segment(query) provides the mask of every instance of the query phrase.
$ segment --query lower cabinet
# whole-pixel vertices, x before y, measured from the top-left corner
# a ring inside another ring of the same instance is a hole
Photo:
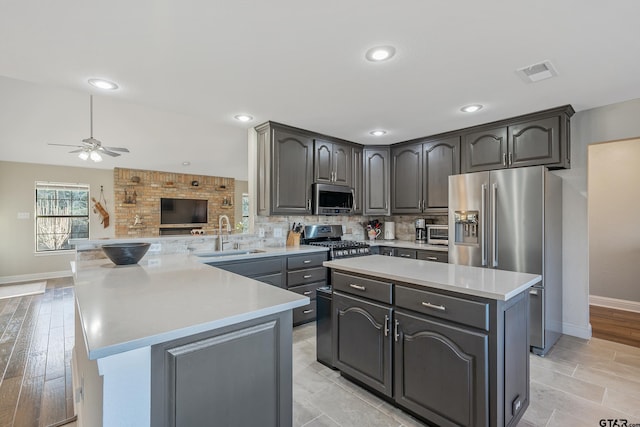
[[[417,316],[397,310],[394,314],[394,361],[395,401],[402,406],[440,426],[488,426],[488,338],[487,334],[455,326],[424,316]]]
[[[337,341],[334,346],[334,354],[335,366],[345,374],[387,396],[392,396],[392,338],[390,332],[390,326],[392,310],[389,306],[346,295],[335,291],[333,295],[334,324],[333,329],[339,333],[333,335]]]
[[[292,425],[292,352],[291,312],[278,314],[152,346],[151,351],[151,425],[158,427],[198,426],[271,426],[276,427]]]
[[[333,359],[336,368],[349,379],[354,380],[405,409],[437,426],[516,426],[529,404],[529,360],[527,312],[528,290],[507,301],[497,301],[403,283],[385,283],[383,279],[332,270],[333,296]]]

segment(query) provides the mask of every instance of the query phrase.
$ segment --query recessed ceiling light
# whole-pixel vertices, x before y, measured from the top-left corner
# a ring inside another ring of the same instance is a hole
[[[466,105],[459,109],[463,112],[469,113],[476,112],[483,108],[483,105],[479,104],[473,104],[469,105]]]
[[[374,136],[382,136],[386,134],[387,132],[387,131],[379,129],[378,130],[374,130],[370,132],[369,133]]]
[[[247,122],[253,120],[253,117],[249,115],[244,114],[240,114],[233,117],[235,118],[235,119],[242,122]]]
[[[184,166],[188,166],[192,163],[189,161],[183,161],[182,164]]]
[[[370,61],[375,62],[379,62],[388,60],[392,58],[395,54],[396,49],[392,46],[377,46],[371,48],[366,52],[365,57]]]
[[[90,79],[89,78],[88,83],[97,88],[107,90],[113,90],[118,89],[118,85],[115,83],[107,80],[101,79]]]

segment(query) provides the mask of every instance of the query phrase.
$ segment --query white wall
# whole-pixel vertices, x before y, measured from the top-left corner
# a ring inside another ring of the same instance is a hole
[[[573,117],[571,123],[572,169],[555,172],[563,179],[563,314],[564,323],[563,328],[565,333],[586,338],[591,336],[589,320],[589,278],[587,202],[587,147],[592,143],[629,138],[640,136],[640,99],[630,101],[578,112]]]
[[[638,283],[640,276],[640,223],[637,216],[640,210],[640,138],[620,141],[589,145],[588,150],[588,181],[589,191],[588,210],[590,295],[640,303],[640,287]]]
[[[100,216],[90,212],[90,239],[114,237],[113,212],[114,203],[113,192],[113,170],[66,167],[47,165],[0,161],[0,237],[0,283],[60,276],[62,274],[70,274],[69,262],[76,258],[73,253],[59,254],[35,254],[35,181],[41,181],[88,184],[90,188],[90,196],[100,200],[100,185],[104,187],[107,209],[113,220],[108,228],[103,227]],[[29,219],[17,219],[18,212],[29,212]]]

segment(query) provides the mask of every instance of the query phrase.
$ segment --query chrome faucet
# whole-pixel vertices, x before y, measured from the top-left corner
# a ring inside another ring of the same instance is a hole
[[[226,219],[226,230],[228,235],[231,231],[230,221],[227,215],[220,215],[219,218],[219,250],[222,251],[224,250],[224,246],[223,231],[222,232],[223,225]]]

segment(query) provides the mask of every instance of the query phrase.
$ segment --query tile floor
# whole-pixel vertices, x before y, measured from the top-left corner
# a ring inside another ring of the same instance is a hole
[[[626,419],[629,424],[640,424],[640,348],[634,347],[594,338],[588,341],[564,335],[545,358],[531,355],[531,403],[518,426],[600,426],[600,419]],[[293,368],[294,396],[294,427],[342,426],[367,427],[380,426],[410,427],[426,425],[341,377],[338,373],[317,362],[315,355],[315,324],[309,324],[294,328]]]

